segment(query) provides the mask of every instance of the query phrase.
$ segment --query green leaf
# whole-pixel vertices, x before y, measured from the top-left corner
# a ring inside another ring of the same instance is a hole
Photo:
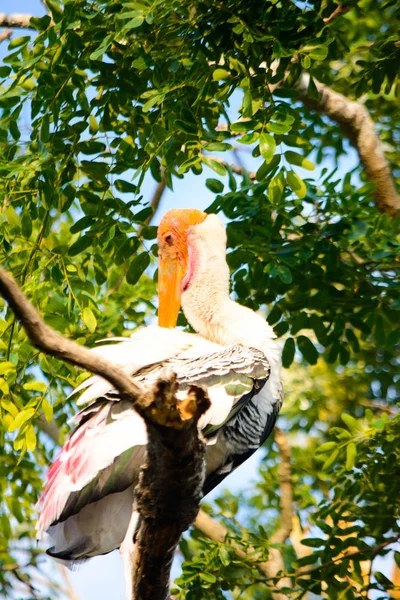
[[[47,386],[48,385],[43,382],[35,381],[31,382],[28,382],[23,385],[23,389],[24,389],[28,391],[36,391],[42,393],[43,393],[47,390]]]
[[[0,375],[9,374],[7,373],[14,372],[16,368],[14,364],[12,362],[8,361],[2,361],[4,362],[0,362]]]
[[[283,193],[284,187],[284,176],[282,172],[281,172],[274,176],[271,180],[268,186],[268,197],[270,201],[274,204],[278,204],[281,199]]]
[[[128,271],[126,275],[126,279],[129,284],[134,285],[136,284],[143,273],[150,263],[150,257],[147,252],[143,252],[135,257],[131,262]]]
[[[218,194],[222,192],[224,188],[224,184],[220,181],[216,179],[212,178],[208,178],[207,180],[206,178],[206,187],[211,191]]]
[[[317,363],[319,355],[314,345],[308,337],[302,335],[297,338],[297,343],[299,348],[305,359],[309,364],[313,365]]]
[[[92,238],[88,235],[84,235],[79,238],[75,243],[71,245],[68,252],[69,256],[74,256],[79,254],[91,246],[92,242]]]
[[[352,470],[354,466],[356,461],[357,451],[356,444],[355,446],[354,442],[350,442],[347,446],[346,451],[346,469],[348,470]]]
[[[312,48],[309,52],[309,56],[315,60],[323,60],[327,57],[328,51],[328,47],[324,45],[325,46],[320,45],[322,46],[316,46]]]
[[[394,586],[393,582],[386,577],[383,573],[377,571],[373,573],[378,583],[384,587],[386,589],[392,589]]]
[[[76,222],[72,227],[71,225],[70,232],[73,234],[81,231],[87,228],[96,223],[95,219],[91,217],[87,216],[86,216]]]
[[[148,112],[153,106],[160,104],[164,101],[164,95],[162,94],[156,94],[151,97],[143,106],[143,110],[144,112]]]
[[[50,135],[49,128],[49,117],[46,113],[42,119],[40,131],[40,139],[43,143],[47,143],[49,140]]]
[[[282,363],[283,367],[288,368],[289,368],[293,361],[295,354],[295,343],[293,338],[289,337],[286,341],[283,348],[282,353]]]
[[[215,171],[218,175],[222,176],[226,175],[226,169],[224,165],[217,161],[206,156],[202,156],[202,161],[208,166]]]
[[[205,146],[205,150],[206,150],[210,152],[216,151],[221,152],[225,151],[230,150],[232,149],[232,145],[227,143],[219,142],[214,142],[210,143]],[[196,131],[197,133],[197,129],[196,127]]]
[[[4,395],[8,395],[9,393],[9,387],[7,383],[4,379],[5,378],[0,378],[0,391],[2,391]]]
[[[37,444],[37,440],[36,435],[34,429],[32,425],[30,425],[27,429],[25,433],[26,444],[27,446],[28,451],[33,452],[35,449]]]
[[[245,119],[245,120],[236,121],[230,125],[230,130],[235,133],[241,133],[246,132],[250,130],[253,130],[257,124],[257,121],[249,119]]]
[[[323,444],[317,448],[317,452],[319,453],[323,453],[330,452],[337,447],[337,442],[330,441]]]
[[[100,59],[110,46],[112,42],[112,35],[109,35],[104,38],[102,42],[97,49],[90,54],[89,58],[92,60],[96,60]]]
[[[307,538],[302,540],[301,539],[301,544],[305,546],[314,548],[318,548],[322,546],[325,546],[326,542],[325,540],[318,538]]]
[[[175,125],[181,130],[189,134],[196,134],[198,133],[198,129],[197,124],[189,122],[186,122],[180,119],[175,120]]]
[[[95,116],[91,115],[89,117],[89,132],[93,135],[95,135],[98,131],[99,127],[96,119]]]
[[[293,279],[292,274],[289,268],[283,265],[279,265],[277,269],[277,273],[279,277],[283,283],[288,284],[292,283]]]
[[[237,137],[237,142],[243,144],[252,144],[259,140],[260,136],[259,132],[250,132],[238,138]]]
[[[307,191],[306,185],[302,179],[293,171],[288,171],[286,175],[286,179],[288,184],[294,193],[302,200],[306,195]]]
[[[123,27],[123,31],[125,31],[138,28],[142,25],[145,19],[143,15],[138,15],[126,23]]]
[[[273,157],[276,150],[276,145],[275,140],[270,134],[263,133],[260,137],[260,142],[259,146],[261,155],[267,163],[271,161]]]
[[[29,239],[32,233],[32,220],[29,214],[26,211],[22,213],[21,220],[21,226],[22,234],[28,239]]]
[[[25,45],[31,40],[31,36],[21,36],[23,37],[12,38],[10,42],[9,41],[8,49],[12,49],[21,46],[25,44]]]
[[[217,68],[216,71],[215,69],[212,76],[214,81],[217,81],[229,79],[231,76],[230,72],[226,70],[221,68]]]
[[[41,405],[42,410],[47,422],[52,422],[53,418],[53,407],[46,398],[43,398]]]
[[[199,575],[201,579],[208,583],[215,583],[217,580],[215,576],[213,574],[205,572],[200,572]]]
[[[85,307],[82,312],[82,318],[85,324],[91,333],[93,333],[96,329],[97,325],[97,321],[95,316],[92,311],[89,307]]]
[[[8,76],[11,72],[11,68],[7,66],[0,66],[0,78],[4,78],[8,77]]]
[[[274,133],[278,135],[286,134],[287,133],[292,129],[291,125],[283,123],[278,123],[270,121],[271,122],[267,123],[266,127],[269,132]]]
[[[289,163],[303,168],[311,171],[315,169],[315,165],[310,161],[301,155],[293,151],[286,151],[284,154]]]
[[[23,424],[33,417],[36,411],[34,408],[29,408],[21,411],[10,425],[9,424],[8,431],[11,432],[16,431],[16,430],[21,428]]]
[[[333,465],[335,462],[339,454],[339,448],[336,448],[333,452],[327,459],[322,466],[322,470],[325,471],[329,470]]]
[[[352,433],[358,433],[360,430],[360,425],[358,421],[352,416],[346,413],[342,413],[341,417],[343,421],[347,426]]]
[[[130,182],[121,179],[117,179],[115,182],[115,186],[118,191],[122,193],[130,193],[135,194],[137,190],[137,186]]]

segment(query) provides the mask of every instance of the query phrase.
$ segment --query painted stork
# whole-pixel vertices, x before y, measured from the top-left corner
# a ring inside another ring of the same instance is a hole
[[[274,340],[274,333],[263,317],[229,299],[229,272],[226,260],[226,238],[225,229],[216,215],[194,210],[171,210],[163,217],[158,230],[159,256],[159,325],[140,329],[128,338],[115,338],[114,343],[94,348],[93,352],[120,364],[128,374],[145,384],[153,384],[166,368],[177,373],[178,396],[184,397],[188,386],[194,384],[205,388],[212,404],[201,418],[199,426],[207,444],[204,495],[254,453],[270,434],[282,402],[282,389],[280,381],[280,351]],[[128,402],[119,398],[108,382],[98,377],[91,377],[74,391],[83,391],[77,404],[91,403],[74,417],[76,427],[49,471],[47,482],[41,498],[41,512],[37,526],[39,538],[46,531],[49,542],[48,554],[69,564],[107,553],[121,546],[129,532],[132,540],[137,516],[132,510],[137,479],[146,451],[146,425]],[[174,329],[181,305],[188,321],[198,333],[193,334]]]

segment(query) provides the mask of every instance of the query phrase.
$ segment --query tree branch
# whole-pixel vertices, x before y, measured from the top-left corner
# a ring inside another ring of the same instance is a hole
[[[10,39],[12,35],[12,30],[5,28],[4,28],[2,32],[0,34],[0,43],[5,40],[8,39]]]
[[[4,269],[0,266],[0,292],[7,301],[17,318],[23,326],[32,345],[41,351],[66,361],[107,379],[122,395],[131,400],[136,407],[140,409],[139,402],[144,408],[152,402],[152,393],[130,379],[118,365],[112,365],[106,360],[98,356],[86,348],[61,336],[50,327],[45,324],[33,306],[25,296],[14,280]]]
[[[292,484],[291,461],[291,448],[286,434],[281,430],[275,427],[274,432],[275,441],[279,449],[280,457],[280,462],[278,468],[278,474],[280,490],[280,506],[281,524],[279,528],[273,535],[271,539],[271,543],[277,543],[282,544],[289,537],[293,527],[293,497]]]
[[[324,23],[327,24],[331,23],[334,20],[340,16],[350,11],[353,7],[354,6],[346,5],[338,5],[334,11],[327,17],[323,19]]]
[[[228,530],[222,525],[214,520],[201,509],[194,523],[195,527],[210,539],[217,542],[230,544],[234,549],[238,557],[255,563],[260,573],[270,580],[276,578],[279,572],[284,572],[284,563],[280,551],[276,548],[269,548],[270,557],[267,562],[259,562],[260,555],[251,545],[245,552],[241,546],[233,540],[228,538]],[[280,490],[281,524],[279,528],[270,539],[270,544],[283,544],[290,534],[292,529],[293,509],[291,470],[291,449],[286,435],[276,427],[274,431],[275,441],[278,446],[280,454],[280,461],[278,471]],[[279,578],[279,587],[290,587],[291,583],[289,577],[285,575]],[[278,590],[271,593],[275,600],[285,600],[288,596],[281,594]]]
[[[269,577],[268,562],[260,562],[256,559],[260,556],[252,546],[249,546],[247,552],[234,540],[229,538],[229,532],[223,525],[215,521],[206,513],[202,510],[200,510],[194,523],[195,527],[208,538],[216,542],[229,544],[234,550],[238,557],[255,563],[255,565],[263,576]]]
[[[188,401],[192,403],[189,422],[177,409],[176,390],[165,387],[158,396],[157,401],[163,412],[169,405],[177,419],[172,423],[169,419],[165,425],[157,425],[147,422],[148,439],[146,467],[142,468],[139,483],[136,490],[137,508],[140,514],[138,531],[133,558],[134,569],[133,584],[133,598],[140,600],[169,599],[169,575],[175,551],[181,535],[195,520],[201,502],[205,471],[205,444],[199,440],[197,422],[210,403],[203,390],[193,388],[189,393]]]
[[[27,14],[22,14],[16,13],[12,14],[0,13],[0,26],[5,27],[30,29],[35,30],[35,28],[31,25],[30,21],[33,15]]]
[[[129,597],[138,600],[167,600],[169,596],[169,577],[173,556],[181,534],[194,520],[199,509],[204,479],[205,444],[198,437],[198,420],[211,404],[204,391],[193,386],[189,389],[187,399],[178,401],[176,397],[177,384],[175,375],[171,374],[165,381],[158,381],[152,389],[136,384],[118,365],[110,363],[87,349],[63,337],[46,325],[10,275],[0,266],[0,291],[23,326],[32,344],[41,351],[81,367],[106,379],[127,399],[131,401],[137,411],[145,419],[148,431],[148,439],[146,465],[142,469],[132,510],[139,511],[139,523],[135,538],[136,542],[129,556],[132,577],[128,584]]]
[[[38,415],[37,421],[37,425],[41,431],[42,431],[57,445],[61,445],[61,432],[54,419],[50,422],[47,421],[43,413]]]
[[[308,93],[309,81],[309,74],[303,73],[297,82],[296,87],[300,94],[300,99],[306,107],[316,110],[324,114],[341,126],[358,152],[360,160],[368,178],[375,186],[374,197],[379,210],[388,214],[393,217],[400,215],[400,197],[396,189],[392,176],[389,164],[384,154],[380,140],[374,128],[374,124],[367,109],[361,103],[352,101],[321,83],[313,79],[319,94],[319,99],[311,98]]]

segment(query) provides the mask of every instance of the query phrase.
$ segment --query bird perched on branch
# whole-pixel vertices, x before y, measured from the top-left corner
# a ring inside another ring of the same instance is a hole
[[[163,218],[158,229],[159,257],[159,325],[138,330],[131,337],[114,339],[114,343],[97,347],[92,351],[122,366],[127,373],[145,385],[153,385],[167,370],[176,374],[178,388],[177,397],[184,398],[190,385],[205,388],[212,405],[198,423],[207,444],[204,495],[255,452],[271,432],[282,401],[280,377],[280,351],[274,340],[274,333],[263,317],[229,298],[229,271],[226,260],[226,233],[217,216],[196,210],[171,210]],[[48,554],[71,564],[118,549],[129,531],[134,532],[137,515],[132,509],[140,469],[145,460],[147,436],[145,423],[128,401],[120,398],[107,381],[95,376],[85,381],[74,392],[82,392],[78,404],[90,404],[75,416],[76,428],[49,471],[47,483],[41,498],[41,512],[37,527],[39,535],[47,531],[49,542]],[[175,329],[180,306],[197,335]]]

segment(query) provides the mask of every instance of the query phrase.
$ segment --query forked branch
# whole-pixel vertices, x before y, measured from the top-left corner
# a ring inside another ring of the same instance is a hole
[[[197,422],[210,404],[204,391],[195,387],[190,388],[186,400],[178,401],[176,397],[176,379],[173,373],[151,389],[138,385],[117,365],[111,363],[72,341],[62,337],[44,322],[11,276],[0,266],[0,291],[23,326],[32,344],[41,351],[81,367],[106,379],[126,398],[130,400],[146,422],[148,430],[148,440],[146,464],[142,469],[136,492],[136,501],[132,509],[140,514],[138,527],[134,533],[136,542],[129,557],[132,577],[127,582],[128,597],[137,600],[167,600],[169,596],[169,578],[173,556],[182,532],[192,524],[199,509],[204,479],[204,467],[205,445],[199,440]]]

